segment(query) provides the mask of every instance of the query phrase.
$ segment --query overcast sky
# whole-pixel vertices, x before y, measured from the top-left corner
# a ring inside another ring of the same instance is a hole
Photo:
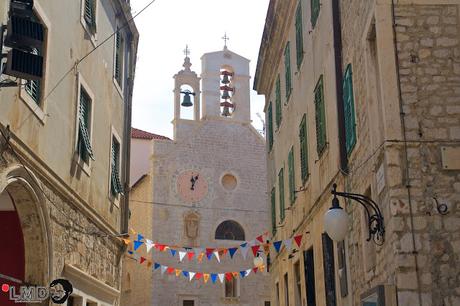
[[[135,21],[140,33],[140,39],[133,100],[133,126],[150,132],[172,137],[173,101],[173,91],[174,86],[173,75],[182,69],[185,45],[188,44],[191,51],[192,70],[201,75],[201,65],[200,58],[204,53],[222,50],[224,43],[222,39],[226,31],[229,37],[228,48],[232,51],[250,59],[251,76],[250,87],[252,88],[258,53],[263,30],[269,0],[233,0],[229,1],[215,0],[156,0],[154,4],[136,18]],[[251,90],[251,108],[253,124],[258,129],[262,129],[262,124],[256,113],[263,115],[264,98]],[[133,15],[152,0],[131,0]]]

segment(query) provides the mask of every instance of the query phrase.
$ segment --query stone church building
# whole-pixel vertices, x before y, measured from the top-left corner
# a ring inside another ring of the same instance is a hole
[[[238,246],[246,241],[251,241],[267,231],[268,220],[265,145],[264,139],[251,124],[250,113],[249,60],[232,52],[225,47],[222,51],[207,53],[202,56],[202,71],[201,78],[191,70],[190,58],[186,56],[183,69],[175,75],[174,102],[174,140],[168,141],[153,139],[152,162],[153,210],[152,240],[157,243],[195,248],[224,248]],[[250,306],[269,305],[268,272],[251,273],[247,278],[236,277],[228,280],[205,283],[203,279],[189,281],[182,274],[178,277],[173,273],[161,273],[159,269],[153,272],[153,305],[158,306],[174,305],[189,306],[245,305]],[[186,256],[181,262],[178,256],[152,249],[153,261],[166,266],[186,271],[217,273],[246,270],[254,267],[254,259],[250,251],[245,260],[238,251],[232,260],[228,254],[218,262],[214,255],[210,261],[205,257],[200,263],[195,256],[191,261]],[[184,109],[188,106],[193,108],[193,119],[184,119]]]

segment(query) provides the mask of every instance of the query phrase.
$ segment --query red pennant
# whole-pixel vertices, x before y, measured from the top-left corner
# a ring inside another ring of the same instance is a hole
[[[197,280],[198,280],[204,275],[201,273],[196,273],[195,278]]]
[[[213,248],[206,248],[206,253],[207,257],[208,255],[213,253],[215,249]]]
[[[230,280],[234,277],[233,276],[231,272],[227,272],[226,274],[225,272],[225,277],[227,280],[228,281],[232,281]]]
[[[188,252],[187,255],[188,259],[191,260],[192,260],[195,254],[194,252]]]
[[[167,245],[158,245],[160,251],[163,252],[165,250],[166,246]]]
[[[258,251],[260,247],[260,245],[256,245],[251,247],[253,252],[254,256],[256,256]]]
[[[258,269],[258,267],[255,267],[252,269],[254,273],[257,273]]]
[[[168,267],[167,270],[168,275],[169,274],[173,274],[175,272],[175,268],[171,267]]]
[[[140,257],[140,264],[141,264],[146,261],[146,258],[142,257]]]
[[[262,243],[264,243],[263,236],[264,235],[261,235],[255,238]]]
[[[302,239],[303,237],[302,233],[301,235],[295,236],[294,239],[299,248],[300,248]]]

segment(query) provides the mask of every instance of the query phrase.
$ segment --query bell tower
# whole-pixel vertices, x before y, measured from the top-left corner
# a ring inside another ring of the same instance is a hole
[[[173,122],[174,128],[174,140],[179,136],[179,130],[182,130],[182,127],[191,125],[200,120],[200,79],[195,72],[190,69],[192,65],[189,57],[190,51],[187,45],[184,51],[185,56],[183,65],[184,69],[180,71],[173,77],[175,81],[174,92],[174,118]],[[193,119],[187,119],[183,118],[183,109],[189,107],[193,107]]]
[[[201,76],[203,92],[202,96],[203,102],[202,118],[206,120],[220,118],[237,121],[245,123],[250,123],[250,89],[249,60],[231,51],[227,48],[226,41],[229,38],[225,35],[225,45],[222,51],[207,53],[202,56],[202,72]]]

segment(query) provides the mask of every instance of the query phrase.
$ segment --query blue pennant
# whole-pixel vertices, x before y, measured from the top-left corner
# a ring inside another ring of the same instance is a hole
[[[139,241],[141,241],[145,238],[140,234],[138,234],[138,238],[136,239]]]
[[[158,267],[159,269],[161,265],[157,263],[154,263],[154,270],[158,269]]]
[[[247,242],[244,243],[240,245],[240,246],[244,248],[247,246]]]
[[[175,257],[177,251],[173,249],[170,249],[170,252],[173,257]]]
[[[211,259],[213,255],[213,253],[207,253],[206,255],[208,260],[212,260]]]
[[[241,278],[244,278],[246,275],[246,271],[240,271]]]
[[[189,277],[189,272],[187,271],[182,271],[183,276],[187,278]]]
[[[128,254],[132,255],[133,253],[133,251],[128,250]]]
[[[134,241],[134,250],[136,251],[143,243],[144,242],[138,241]]]
[[[211,279],[213,283],[215,283],[217,279],[217,274],[211,274]]]
[[[231,258],[233,258],[234,255],[238,249],[239,248],[229,248],[228,250]]]
[[[274,247],[277,253],[279,253],[281,247],[282,241],[275,241],[273,244]]]

